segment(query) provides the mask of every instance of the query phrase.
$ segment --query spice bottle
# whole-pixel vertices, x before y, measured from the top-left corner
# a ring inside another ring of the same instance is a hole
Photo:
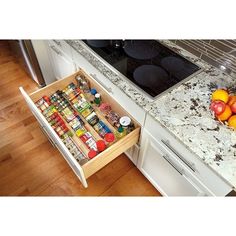
[[[115,140],[115,137],[113,133],[106,133],[104,138],[107,146],[108,146],[108,147],[112,145],[112,144]]]
[[[95,99],[94,100],[95,104],[97,104],[99,106],[101,102],[101,95],[98,93],[95,94]]]
[[[82,80],[81,82],[81,86],[80,89],[85,93],[89,93],[90,91],[89,85],[87,81],[86,80]]]
[[[115,134],[116,138],[119,139],[120,139],[126,135],[126,130],[120,125],[118,129]]]
[[[77,75],[75,78],[77,82],[78,86],[83,92],[88,93],[90,92],[89,83],[85,78],[83,75]]]

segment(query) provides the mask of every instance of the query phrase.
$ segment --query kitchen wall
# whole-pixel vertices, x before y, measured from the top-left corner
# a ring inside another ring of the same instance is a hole
[[[226,73],[228,73],[234,77],[236,77],[236,40],[171,40],[173,43],[173,41],[178,45],[189,51],[195,55],[206,61],[211,64],[221,69],[225,70]]]

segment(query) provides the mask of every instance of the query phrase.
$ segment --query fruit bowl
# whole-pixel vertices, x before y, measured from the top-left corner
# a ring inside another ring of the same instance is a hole
[[[214,114],[217,120],[218,120],[222,123],[234,129],[236,129],[236,95],[233,94],[229,91],[225,89],[218,89],[214,91],[211,96],[211,103],[210,108],[211,110]]]

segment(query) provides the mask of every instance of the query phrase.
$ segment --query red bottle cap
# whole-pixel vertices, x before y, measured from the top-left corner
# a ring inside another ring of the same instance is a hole
[[[43,98],[48,104],[49,106],[51,103],[50,98],[47,96],[43,96]]]
[[[105,134],[105,138],[104,136],[106,142],[113,142],[115,139],[115,137],[113,133],[109,133]]]
[[[105,150],[106,149],[106,145],[104,141],[102,140],[98,140],[96,143],[98,151],[101,152]]]
[[[97,152],[93,150],[90,150],[88,154],[88,156],[90,159],[94,158],[97,154]]]

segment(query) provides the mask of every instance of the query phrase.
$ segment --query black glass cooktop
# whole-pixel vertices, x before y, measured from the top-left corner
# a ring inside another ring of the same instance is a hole
[[[201,68],[171,50],[155,40],[83,40],[89,47],[126,77],[140,88],[142,89],[152,97],[154,97],[168,89],[191,75],[201,69]]]

